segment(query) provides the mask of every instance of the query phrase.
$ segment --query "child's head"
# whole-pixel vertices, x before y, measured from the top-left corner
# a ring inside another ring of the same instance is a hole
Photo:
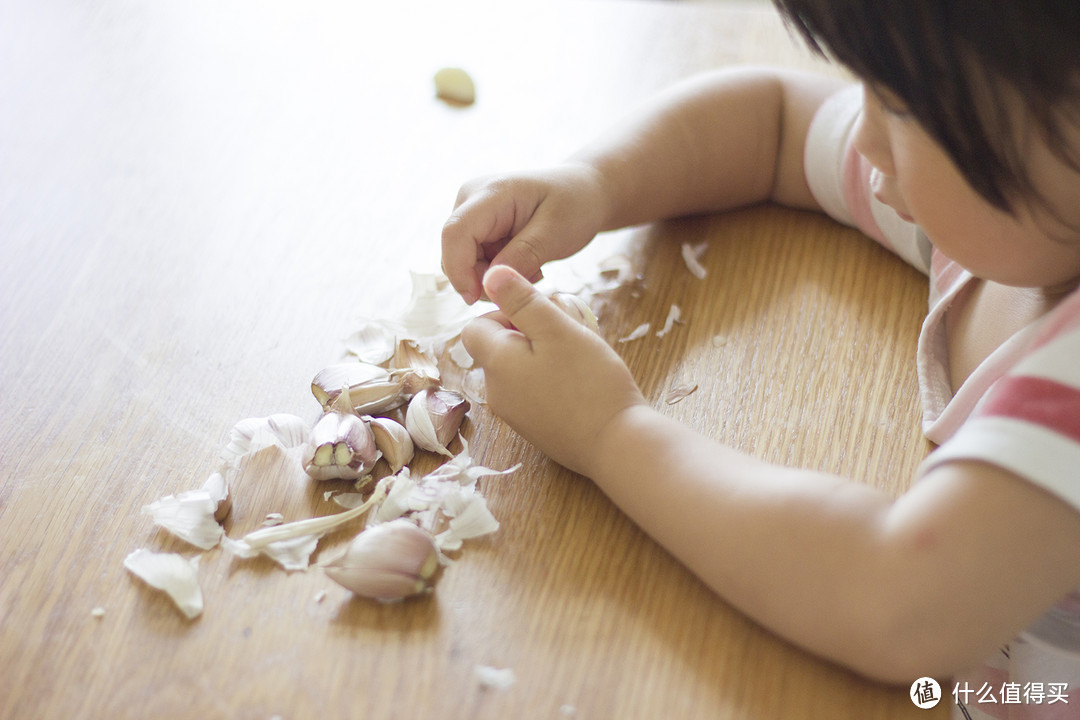
[[[844,64],[868,85],[890,92],[943,148],[974,190],[999,209],[1016,209],[1016,201],[1040,200],[1040,192],[1027,170],[1027,143],[1035,132],[1064,163],[1080,171],[1080,31],[1080,0],[773,0],[782,13],[815,50]]]

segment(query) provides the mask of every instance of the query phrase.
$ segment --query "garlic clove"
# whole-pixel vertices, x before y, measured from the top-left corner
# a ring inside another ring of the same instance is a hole
[[[439,566],[439,555],[432,535],[407,520],[400,519],[368,528],[355,538],[340,557],[324,566],[324,570],[329,577],[357,595],[382,601],[391,601],[429,592],[433,586],[433,577]]]
[[[412,394],[410,387],[421,384],[411,375],[412,371],[393,371],[384,379],[374,380],[351,386],[343,386],[338,391],[328,394],[330,399],[326,407],[327,411],[334,411],[359,415],[370,415],[388,412],[404,405]]]
[[[312,380],[311,387],[312,393],[326,411],[344,386],[351,388],[371,383],[386,382],[390,374],[383,368],[366,362],[345,362],[328,366],[319,371]]]
[[[376,417],[370,419],[369,426],[373,433],[376,446],[389,465],[392,472],[396,473],[411,461],[415,453],[414,443],[405,426],[390,418]]]
[[[167,593],[181,612],[189,619],[197,617],[203,611],[203,599],[197,576],[198,564],[198,557],[189,560],[176,553],[158,553],[143,549],[138,549],[129,554],[123,561],[124,567],[151,586]]]
[[[416,394],[410,401],[406,415],[406,427],[415,445],[422,449],[452,457],[452,453],[446,447],[457,435],[466,414],[470,407],[469,402],[461,394],[447,390],[436,390],[426,389]]]
[[[571,293],[557,292],[550,296],[551,301],[565,313],[580,324],[595,332],[599,333],[598,321],[595,314],[586,302],[579,296]]]
[[[371,429],[364,420],[354,415],[335,412],[328,412],[312,428],[309,443],[311,448],[305,456],[304,469],[315,480],[343,479],[357,479],[371,470],[380,455]]]
[[[475,101],[476,93],[474,81],[464,69],[455,67],[446,67],[437,71],[434,76],[434,80],[437,97],[450,102],[461,105],[469,105]]]

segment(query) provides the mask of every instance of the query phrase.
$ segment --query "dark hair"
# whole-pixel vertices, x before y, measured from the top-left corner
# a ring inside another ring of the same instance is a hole
[[[1038,197],[1025,168],[1026,153],[1020,123],[1030,121],[1056,154],[1075,169],[1080,170],[1078,150],[1065,143],[1065,130],[1080,119],[1080,0],[772,0],[788,22],[818,54],[841,62],[869,85],[886,88],[904,103],[906,109],[947,152],[973,188],[996,207],[1012,211],[1014,199]],[[1018,97],[1028,113],[1023,118],[1008,110],[1007,97]]]

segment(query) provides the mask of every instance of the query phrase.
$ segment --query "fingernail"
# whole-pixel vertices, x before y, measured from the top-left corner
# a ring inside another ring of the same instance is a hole
[[[513,281],[515,272],[507,266],[495,265],[490,267],[484,277],[483,286],[486,291],[488,296],[493,298],[509,283]]]

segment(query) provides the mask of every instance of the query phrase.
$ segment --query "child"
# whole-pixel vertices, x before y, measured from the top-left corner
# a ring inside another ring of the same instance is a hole
[[[501,309],[466,326],[465,346],[486,372],[489,408],[553,459],[595,481],[616,504],[723,597],[783,637],[870,677],[907,684],[922,676],[955,676],[956,717],[1005,716],[1017,698],[1029,716],[1080,717],[1080,593],[1080,482],[1080,42],[1080,4],[1073,0],[775,0],[791,24],[817,49],[849,67],[861,84],[782,71],[746,70],[720,72],[680,85],[634,119],[557,167],[465,184],[443,234],[443,270],[469,303],[486,293]],[[916,353],[926,436],[941,447],[927,457],[909,491],[897,500],[864,485],[814,472],[771,466],[718,444],[662,416],[646,403],[624,364],[602,339],[571,320],[531,287],[545,262],[574,254],[601,231],[684,214],[712,212],[767,201],[820,210],[863,230],[930,276],[930,308]]]

